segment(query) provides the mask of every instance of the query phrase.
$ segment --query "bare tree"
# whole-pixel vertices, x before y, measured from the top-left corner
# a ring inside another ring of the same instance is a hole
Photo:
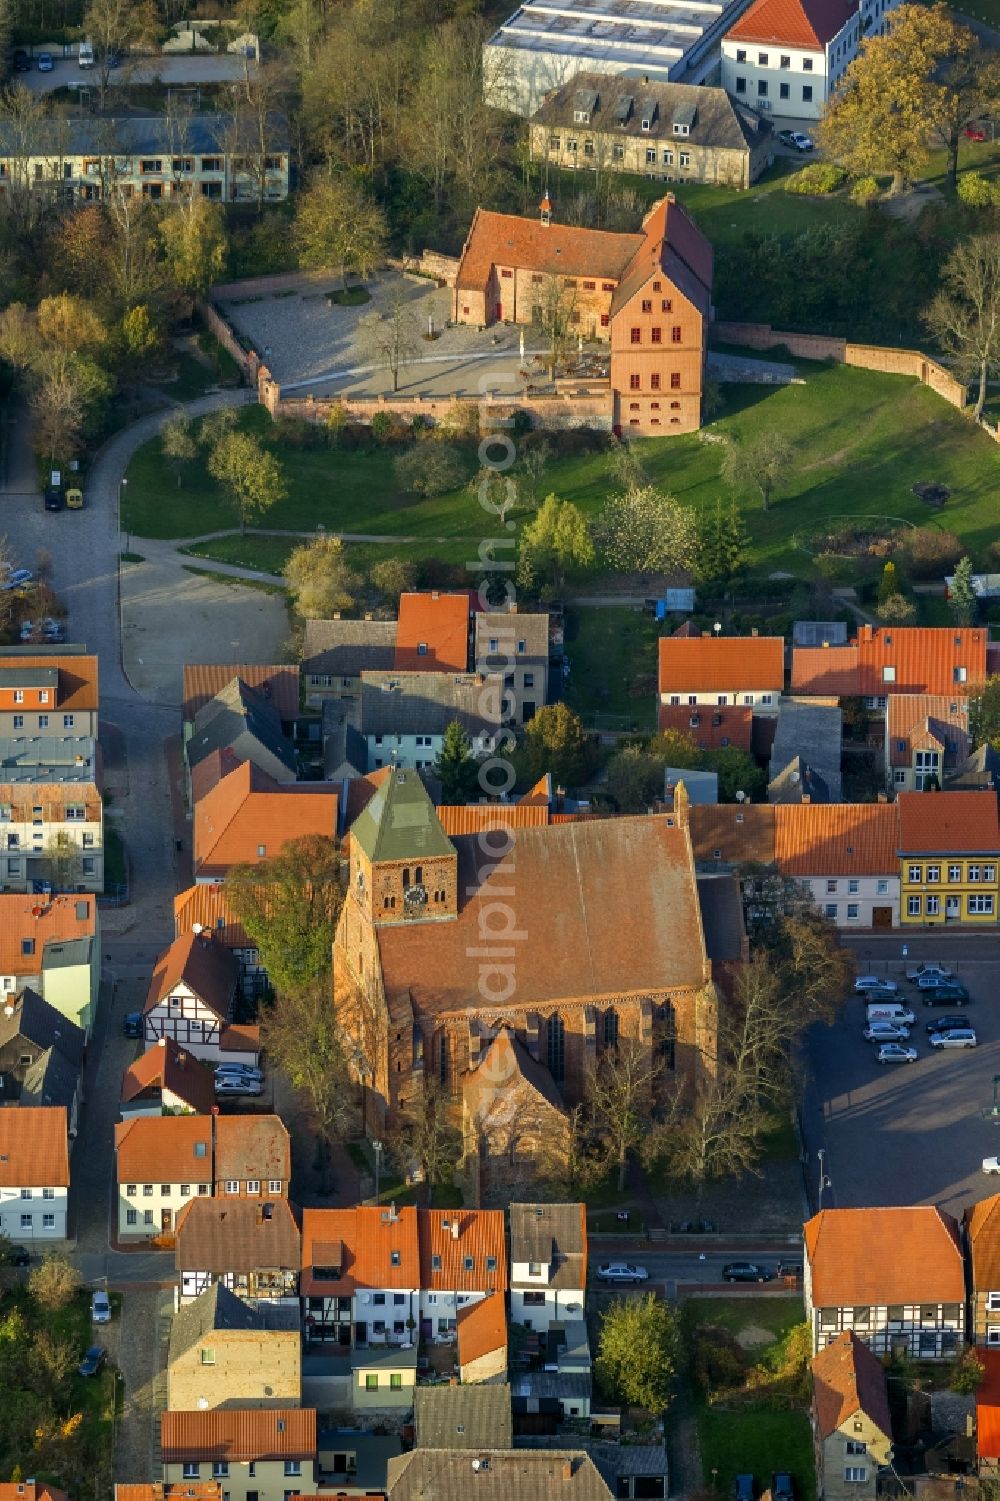
[[[434,1190],[448,1180],[460,1155],[461,1143],[460,1134],[453,1121],[451,1101],[436,1079],[428,1076],[422,1089],[400,1107],[397,1126],[391,1139],[390,1147],[398,1168],[405,1174],[415,1166],[419,1168],[428,1188],[428,1198],[432,1201]]]
[[[561,277],[550,274],[543,284],[539,300],[533,308],[533,317],[546,336],[549,345],[547,363],[551,378],[554,378],[557,365],[564,359],[576,335],[577,297],[575,288],[567,287]]]
[[[56,890],[72,890],[79,880],[82,869],[82,858],[80,848],[66,831],[59,831],[49,841],[45,847],[45,861],[51,883]]]
[[[129,49],[152,45],[156,39],[158,21],[152,0],[90,0],[84,15],[84,31],[95,46],[95,68],[102,112],[109,92],[112,71],[120,65]]]
[[[662,1073],[662,1063],[651,1054],[650,1049],[633,1040],[624,1040],[616,1047],[607,1049],[589,1075],[587,1093],[591,1121],[597,1137],[604,1143],[607,1160],[616,1166],[619,1191],[624,1189],[630,1154],[639,1149],[651,1131],[653,1123],[656,1085]]]
[[[358,321],[359,341],[366,357],[374,364],[391,372],[393,393],[398,391],[400,367],[415,355],[419,347],[416,317],[401,286],[396,285],[390,291],[386,313],[372,312]]]
[[[954,359],[956,372],[961,378],[979,381],[973,416],[979,421],[985,405],[989,377],[1000,368],[1000,234],[994,232],[975,236],[956,245],[946,261],[941,273],[942,287],[925,312],[925,322],[942,347]]]
[[[33,170],[33,160],[47,150],[52,120],[50,105],[45,96],[33,94],[19,82],[0,93],[0,127],[4,135],[4,153],[8,163],[4,204],[18,238],[28,237],[34,232],[46,211],[47,206],[44,195],[37,190]]]

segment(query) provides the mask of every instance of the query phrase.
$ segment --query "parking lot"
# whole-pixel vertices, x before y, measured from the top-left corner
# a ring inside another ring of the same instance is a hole
[[[1000,1081],[1000,1017],[996,1001],[1000,960],[956,957],[956,947],[941,956],[972,994],[967,1007],[925,1008],[915,987],[901,978],[902,964],[893,964],[889,970],[900,983],[900,1000],[916,1013],[908,1041],[920,1055],[915,1063],[879,1066],[876,1044],[862,1040],[867,1015],[864,996],[850,996],[833,1028],[816,1028],[809,1040],[810,1083],[804,1102],[804,1132],[810,1156],[810,1196],[815,1207],[819,1177],[818,1148],[825,1149],[825,1173],[831,1179],[823,1200],[826,1207],[935,1203],[959,1216],[967,1204],[996,1189],[996,1180],[982,1175],[982,1158],[1000,1153],[1000,1115],[996,1124],[987,1116],[993,1104],[995,1075]],[[978,1047],[968,1050],[934,1050],[929,1044],[927,1023],[940,1015],[962,1013],[977,1034]],[[870,973],[871,966],[861,960],[858,973]],[[918,959],[940,957],[923,951]]]

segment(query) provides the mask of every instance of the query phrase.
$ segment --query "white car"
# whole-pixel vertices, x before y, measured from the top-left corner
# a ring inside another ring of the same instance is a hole
[[[597,1275],[599,1281],[618,1284],[642,1282],[648,1280],[648,1271],[644,1266],[621,1262],[619,1263],[607,1263],[600,1266]]]
[[[873,989],[883,990],[895,993],[899,990],[898,983],[893,980],[872,975],[864,975],[855,980],[855,992],[861,994]]]
[[[918,991],[938,988],[942,985],[953,983],[953,976],[948,972],[939,973],[935,972],[922,975],[914,981]]]
[[[937,963],[925,962],[907,969],[906,974],[907,979],[918,984],[923,980],[927,980],[934,984],[944,980],[949,980],[953,978],[953,972],[946,967]]]
[[[989,1175],[1000,1175],[1000,1157],[996,1156],[983,1158],[982,1165],[982,1173]]]
[[[931,1047],[939,1049],[948,1048],[973,1048],[977,1046],[977,1040],[976,1033],[970,1028],[955,1028],[946,1031],[933,1033],[929,1039]]]
[[[890,1042],[879,1047],[877,1058],[879,1064],[911,1063],[917,1060],[918,1056],[917,1050],[911,1046],[903,1046],[897,1043]]]
[[[109,1298],[107,1292],[99,1290],[94,1292],[92,1296],[91,1313],[92,1323],[96,1325],[108,1324],[111,1320],[111,1310]]]
[[[863,1034],[864,1040],[881,1042],[898,1041],[906,1041],[909,1037],[909,1029],[906,1025],[885,1021],[876,1021],[869,1024]]]

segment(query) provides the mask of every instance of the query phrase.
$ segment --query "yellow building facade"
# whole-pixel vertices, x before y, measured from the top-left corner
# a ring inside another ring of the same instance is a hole
[[[997,873],[1000,868],[1000,837],[996,794],[991,792],[908,792],[899,795],[900,926],[989,925],[996,923],[1000,896]]]

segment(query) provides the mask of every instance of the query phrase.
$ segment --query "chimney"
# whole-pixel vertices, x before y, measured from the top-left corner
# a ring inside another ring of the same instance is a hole
[[[865,623],[863,627],[862,635],[862,639],[867,642],[871,642],[873,639],[873,625]]]
[[[452,1219],[451,1226],[451,1233],[452,1239],[457,1241],[460,1236],[460,1223],[457,1215]]]
[[[683,780],[679,780],[674,788],[673,809],[677,828],[686,828],[689,820],[689,805],[690,801],[688,792]]]
[[[551,223],[552,213],[552,204],[547,188],[539,206],[540,218],[541,225],[548,227]]]
[[[751,632],[751,637],[756,638],[759,634],[759,629],[756,627],[752,627]]]
[[[565,1458],[562,1464],[562,1477],[564,1481],[571,1481],[573,1477],[574,1467],[572,1458]]]

